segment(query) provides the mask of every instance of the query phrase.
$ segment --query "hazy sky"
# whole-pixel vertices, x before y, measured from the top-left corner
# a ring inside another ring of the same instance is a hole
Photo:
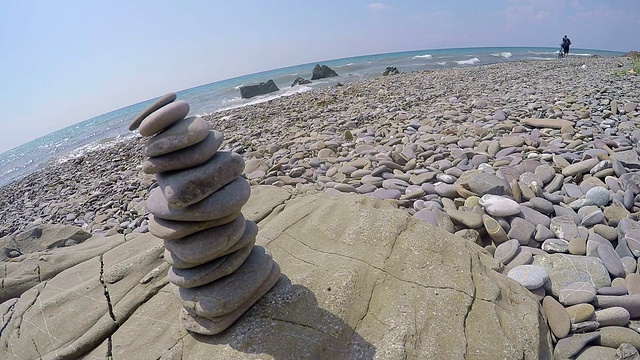
[[[250,73],[305,63],[352,56],[400,51],[460,47],[495,46],[558,46],[562,35],[568,34],[576,48],[623,51],[640,50],[640,0],[465,0],[439,1],[417,0],[387,1],[331,0],[319,1],[301,0],[279,1],[257,0],[148,1],[144,0],[77,1],[65,0],[3,0],[0,6],[0,153],[58,129],[116,109],[167,93]]]

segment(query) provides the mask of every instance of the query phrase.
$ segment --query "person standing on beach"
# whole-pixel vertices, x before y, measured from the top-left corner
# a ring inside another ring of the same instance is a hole
[[[564,35],[561,46],[562,48],[563,53],[563,57],[567,57],[569,52],[569,48],[571,44],[571,42],[567,35]]]

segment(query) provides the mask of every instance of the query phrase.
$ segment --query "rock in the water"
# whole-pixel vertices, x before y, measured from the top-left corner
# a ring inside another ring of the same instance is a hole
[[[256,84],[241,86],[240,88],[241,98],[251,98],[256,96],[263,95],[280,90],[273,80],[269,79],[267,82],[263,82]]]
[[[313,69],[311,80],[315,80],[325,78],[338,76],[338,74],[328,66],[316,64]]]
[[[303,85],[309,84],[313,83],[309,80],[305,79],[301,77],[296,77],[298,78],[294,79],[290,87],[293,87],[299,85]]]

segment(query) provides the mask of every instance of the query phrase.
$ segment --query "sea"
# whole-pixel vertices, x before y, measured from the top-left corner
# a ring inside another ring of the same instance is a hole
[[[332,86],[339,82],[345,84],[381,76],[386,67],[395,67],[401,72],[407,72],[472,66],[513,61],[531,60],[560,61],[557,57],[558,48],[542,47],[481,47],[477,48],[457,48],[410,51],[379,54],[320,61],[260,72],[206,84],[176,92],[178,98],[186,101],[191,105],[190,115],[202,115],[268,101],[272,99],[310,90]],[[154,98],[106,113],[83,121],[41,137],[0,154],[0,187],[22,178],[52,163],[61,163],[122,142],[139,135],[128,130],[128,126],[135,116],[155,100]],[[248,99],[241,99],[240,86],[265,82],[272,79],[281,90],[269,94]],[[326,65],[338,73],[339,77],[316,80],[307,85],[289,86],[297,76],[310,80],[315,63]],[[623,52],[572,48],[570,58],[597,56],[608,57],[622,56]]]

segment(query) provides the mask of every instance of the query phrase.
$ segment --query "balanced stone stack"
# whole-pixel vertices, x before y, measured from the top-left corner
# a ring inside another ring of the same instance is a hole
[[[280,271],[278,266],[264,248],[254,245],[257,233],[257,225],[243,217],[241,209],[250,196],[250,184],[240,176],[244,169],[244,161],[240,155],[230,152],[218,151],[223,141],[223,133],[210,129],[209,123],[199,117],[186,117],[190,107],[185,101],[175,101],[176,95],[172,93],[160,98],[141,113],[130,125],[129,130],[138,130],[141,135],[149,138],[144,151],[148,157],[142,166],[144,173],[155,174],[158,186],[150,192],[147,202],[148,209],[151,214],[149,226],[151,232],[164,240],[166,261],[171,265],[168,275],[169,281],[176,286],[176,293],[182,302],[181,321],[187,330],[206,335],[217,334],[230,326],[259,299],[276,284]]]

